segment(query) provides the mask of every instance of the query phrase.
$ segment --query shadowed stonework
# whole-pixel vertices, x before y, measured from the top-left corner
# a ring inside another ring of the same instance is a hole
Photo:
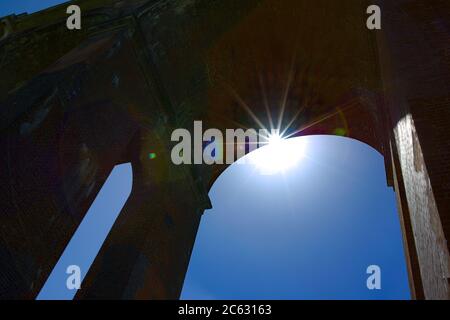
[[[349,136],[369,144],[384,155],[388,180],[397,193],[413,296],[420,299],[449,299],[449,260],[448,249],[450,200],[449,141],[450,107],[449,86],[450,4],[446,0],[421,1],[415,0],[375,1],[382,9],[382,31],[371,31],[366,28],[367,1],[303,0],[220,1],[216,0],[151,1],[75,0],[82,10],[82,31],[66,30],[66,5],[57,6],[34,14],[3,17],[0,32],[0,147],[1,178],[0,209],[0,298],[32,298],[36,296],[111,170],[117,164],[131,162],[133,167],[133,191],[87,275],[77,298],[131,298],[152,299],[179,298],[202,211],[210,206],[207,190],[226,166],[174,166],[170,159],[172,129],[181,128],[192,130],[193,120],[202,120],[204,128],[260,128],[254,114],[268,127],[271,119],[277,126],[279,112],[283,110],[281,125],[291,135],[329,134]]]

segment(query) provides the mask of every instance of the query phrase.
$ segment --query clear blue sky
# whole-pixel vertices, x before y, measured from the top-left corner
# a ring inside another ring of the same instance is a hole
[[[37,298],[39,300],[72,300],[77,291],[66,287],[67,280],[72,273],[66,273],[69,266],[78,266],[80,271],[81,280],[85,277],[106,238],[132,191],[132,167],[130,163],[115,166],[93,203],[89,209],[53,270],[40,292]]]
[[[299,137],[292,142],[292,146],[306,142],[305,157],[294,167],[283,174],[271,175],[262,175],[251,165],[232,165],[217,179],[210,192],[213,208],[204,213],[182,293],[182,299],[409,299],[409,291],[401,234],[394,193],[387,185],[382,155],[369,146],[352,139],[330,136]],[[366,286],[366,270],[369,265],[381,266],[382,291],[369,291]]]
[[[295,299],[409,299],[409,292],[399,222],[396,210],[394,193],[386,184],[383,160],[381,155],[366,145],[346,138],[316,136],[304,138],[307,142],[306,157],[284,175],[260,175],[250,166],[232,165],[215,183],[210,193],[214,208],[204,213],[182,294],[183,299],[233,299],[285,298]],[[89,265],[93,255],[87,249],[86,242],[102,242],[108,231],[89,239],[73,239],[61,259],[75,264]],[[19,0],[15,1],[0,1],[0,17],[12,13],[31,12],[67,1],[49,0]],[[366,287],[366,267],[374,263],[382,268],[382,291],[369,291]],[[105,228],[113,222],[117,213],[112,209],[107,212],[94,212],[90,216],[102,215],[104,219],[90,219],[83,222],[88,230],[97,230],[101,225]],[[129,172],[125,170],[123,175],[115,176],[108,192],[101,192],[106,199],[115,197],[122,192],[117,188],[129,178]],[[59,289],[50,289],[52,297],[70,298],[71,294]]]
[[[56,5],[69,1],[53,0],[0,0],[0,16],[5,16],[11,14],[18,14],[26,12],[31,13],[50,7]]]

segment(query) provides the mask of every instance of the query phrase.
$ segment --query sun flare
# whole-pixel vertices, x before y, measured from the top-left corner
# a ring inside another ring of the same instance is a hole
[[[272,134],[267,138],[268,144],[250,153],[247,160],[263,175],[272,175],[280,173],[284,173],[298,164],[302,158],[303,158],[306,146],[306,142],[304,138],[300,138],[284,139],[280,134]]]

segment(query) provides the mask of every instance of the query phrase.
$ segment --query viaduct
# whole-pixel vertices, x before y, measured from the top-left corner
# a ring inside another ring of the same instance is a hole
[[[82,30],[66,29],[67,3],[32,14],[9,15],[0,20],[0,298],[34,300],[114,165],[131,162],[133,169],[133,191],[76,295],[76,299],[177,299],[180,294],[201,215],[210,205],[207,191],[226,165],[175,165],[170,161],[171,133],[175,128],[192,128],[194,120],[202,120],[205,128],[258,128],[254,114],[266,125],[282,112],[281,126],[296,135],[330,134],[347,136],[371,145],[384,156],[388,184],[395,189],[402,228],[412,295],[416,299],[448,299],[450,295],[449,237],[450,231],[450,2],[445,0],[163,0],[75,0],[82,10]],[[380,6],[382,13],[382,30],[368,30],[366,8],[373,4]]]

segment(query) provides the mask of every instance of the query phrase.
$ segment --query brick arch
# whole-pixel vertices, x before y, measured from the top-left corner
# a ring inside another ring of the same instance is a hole
[[[317,135],[331,135],[347,137],[357,140],[370,146],[384,156],[387,172],[388,184],[391,185],[390,178],[390,170],[389,153],[389,146],[382,124],[376,111],[379,108],[380,98],[371,93],[363,92],[353,92],[355,93],[341,100],[343,102],[334,107],[328,108],[330,111],[321,115],[312,113],[299,118],[286,132],[289,137],[293,137]],[[212,177],[207,181],[208,191],[216,180],[228,166],[226,165],[215,165],[212,169]]]
[[[323,0],[313,5],[306,1],[286,1],[266,0],[221,36],[208,51],[206,58],[208,80],[207,99],[202,118],[205,128],[218,128],[223,131],[228,128],[249,128],[260,129],[261,125],[271,128],[267,108],[276,128],[279,114],[283,108],[281,128],[287,128],[287,134],[301,135],[324,134],[341,135],[356,139],[370,145],[385,156],[387,171],[390,176],[390,153],[386,125],[387,121],[381,80],[378,68],[378,55],[374,47],[375,37],[365,26],[365,8],[362,2],[357,5]],[[213,182],[225,167],[219,166],[212,175]],[[328,41],[321,41],[325,36]],[[255,116],[260,120],[255,122]]]

